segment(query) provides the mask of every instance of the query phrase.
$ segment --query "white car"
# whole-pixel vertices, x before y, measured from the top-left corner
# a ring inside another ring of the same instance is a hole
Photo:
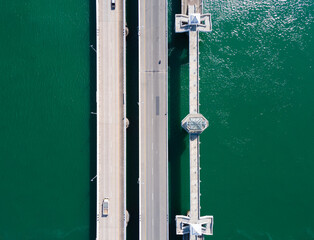
[[[109,198],[104,198],[102,205],[102,216],[104,217],[108,216],[109,210]]]

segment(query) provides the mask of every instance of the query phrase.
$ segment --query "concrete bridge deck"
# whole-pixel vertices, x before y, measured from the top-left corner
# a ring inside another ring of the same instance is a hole
[[[167,93],[168,89],[167,80],[168,55],[167,22],[167,0],[139,0],[139,102],[139,164],[139,194],[139,212],[140,210],[139,234],[140,240],[168,240],[168,235],[168,155],[167,102]]]
[[[125,21],[124,0],[116,0],[115,7],[113,10],[110,0],[97,0],[97,104],[97,229],[96,234],[97,240],[122,240],[126,239],[126,224],[125,219],[126,208],[125,149],[126,124],[125,97],[125,39],[124,35]],[[104,198],[108,203],[108,214],[105,213],[104,204]]]

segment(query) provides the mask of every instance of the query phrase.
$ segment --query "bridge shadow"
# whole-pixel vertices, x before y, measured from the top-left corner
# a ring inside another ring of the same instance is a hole
[[[129,128],[127,130],[127,183],[127,209],[130,214],[130,220],[127,227],[127,239],[135,240],[139,238],[139,186],[137,182],[139,177],[139,108],[137,103],[139,98],[138,91],[139,68],[138,63],[139,60],[138,55],[138,33],[137,29],[138,25],[138,1],[126,1],[126,20],[129,31],[126,42],[126,92],[127,97],[126,101],[127,107],[127,117],[130,122]]]
[[[180,77],[181,69],[182,65],[187,64],[189,60],[187,52],[188,46],[188,35],[184,34],[175,34],[175,14],[181,13],[181,2],[179,1],[172,0],[170,8],[173,10],[169,12],[168,18],[169,22],[168,28],[169,36],[169,41],[168,45],[169,49],[169,54],[168,58],[169,66],[168,86],[169,114],[168,124],[169,128],[169,199],[170,210],[169,217],[169,229],[170,239],[182,239],[182,236],[177,236],[176,233],[175,216],[179,214],[185,215],[187,213],[182,212],[182,208],[181,201],[182,203],[181,182],[181,156],[187,147],[184,142],[184,138],[187,134],[181,126],[181,99],[180,101],[182,79]]]
[[[97,163],[96,154],[97,149],[96,145],[97,141],[96,136],[97,135],[96,131],[97,119],[96,115],[91,114],[89,122],[90,136],[90,142],[89,140],[90,148],[90,180],[96,176],[96,167]],[[89,239],[92,240],[96,239],[96,194],[97,188],[96,179],[90,182],[90,198],[89,221]],[[90,60],[90,112],[97,112],[96,101],[96,53],[91,47],[89,56]],[[96,50],[96,1],[90,0],[89,3],[89,37],[90,45],[93,45]]]

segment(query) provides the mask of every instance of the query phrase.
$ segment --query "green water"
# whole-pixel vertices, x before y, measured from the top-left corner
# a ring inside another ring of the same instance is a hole
[[[205,239],[256,239],[260,240],[303,239],[314,239],[314,173],[314,121],[313,22],[314,4],[311,0],[295,1],[245,1],[204,1],[205,11],[212,13],[213,33],[201,34],[200,53],[200,111],[209,121],[209,127],[201,136],[201,208],[201,213],[214,215],[214,236]],[[170,32],[169,45],[170,145],[169,159],[170,157],[171,221],[178,214],[185,214],[189,208],[188,164],[188,136],[180,127],[180,121],[188,114],[188,36],[173,33],[174,14],[180,11],[178,1],[171,0],[169,8]],[[174,237],[174,221],[172,221],[171,232]]]
[[[90,234],[90,133],[90,69],[89,2],[84,0],[50,1],[39,1],[35,0],[19,1],[3,0],[0,4],[1,13],[0,18],[0,156],[0,240],[45,239],[88,239]]]
[[[204,1],[205,12],[212,13],[213,33],[201,34],[200,53],[200,67],[201,112],[210,122],[209,128],[201,135],[201,198],[202,214],[215,215],[214,236],[205,239],[304,240],[314,239],[314,130],[313,15],[314,6],[311,0],[287,1]],[[89,181],[95,174],[95,116],[89,113],[95,110],[95,54],[88,46],[95,43],[95,0],[41,1],[30,0],[22,2],[5,0],[0,3],[1,14],[0,35],[0,194],[0,240],[31,239],[95,239],[95,182]],[[171,239],[175,239],[174,218],[176,214],[185,214],[189,208],[188,136],[180,126],[180,122],[188,113],[188,35],[174,33],[174,14],[180,13],[180,1],[169,0],[169,149],[170,229]],[[130,31],[127,42],[127,88],[128,114],[131,124],[128,130],[128,166],[127,207],[132,216],[128,228],[128,239],[138,239],[138,74],[137,3],[127,1],[127,20]]]

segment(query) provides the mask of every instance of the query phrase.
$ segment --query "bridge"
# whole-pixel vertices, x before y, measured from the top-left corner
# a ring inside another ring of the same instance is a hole
[[[139,0],[139,132],[139,174],[139,234],[140,240],[152,240],[169,239],[168,194],[168,128],[167,124],[168,112],[167,93],[168,89],[167,74],[168,61],[167,16],[167,0]],[[128,216],[126,209],[126,129],[128,122],[126,118],[125,65],[125,0],[97,0],[97,9],[97,240],[117,239],[126,240],[126,228]],[[182,122],[182,127],[189,133],[190,151],[190,213],[186,216],[176,215],[176,226],[177,234],[184,235],[190,235],[190,239],[203,239],[203,235],[213,235],[213,216],[200,217],[200,162],[199,135],[208,127],[208,121],[199,112],[199,31],[211,32],[211,20],[209,14],[202,14],[202,0],[182,0],[182,13],[176,15],[176,32],[188,32],[190,53],[189,60],[190,65],[189,74],[190,79],[189,86],[190,91],[189,104],[190,112]]]
[[[127,214],[126,207],[126,126],[127,122],[126,115],[125,72],[125,0],[115,0],[113,5],[110,0],[96,0],[96,6],[97,18],[96,22],[97,26],[97,129],[97,219],[96,240],[126,240],[126,234]]]
[[[168,235],[168,128],[167,121],[168,117],[167,94],[168,89],[167,74],[168,63],[167,12],[167,0],[139,0],[139,26],[138,30],[139,40],[139,149],[139,236],[139,240],[165,240],[169,239]]]
[[[199,32],[211,32],[211,14],[202,14],[202,0],[182,0],[181,14],[176,14],[175,25],[177,34],[178,33],[188,32],[189,36],[189,113],[181,122],[182,127],[189,133],[190,163],[190,210],[188,216],[178,215],[176,217],[176,231],[177,235],[189,235],[189,240],[198,240],[203,239],[203,235],[213,235],[213,216],[200,216],[200,134],[208,127],[208,122],[206,118],[199,113]]]

